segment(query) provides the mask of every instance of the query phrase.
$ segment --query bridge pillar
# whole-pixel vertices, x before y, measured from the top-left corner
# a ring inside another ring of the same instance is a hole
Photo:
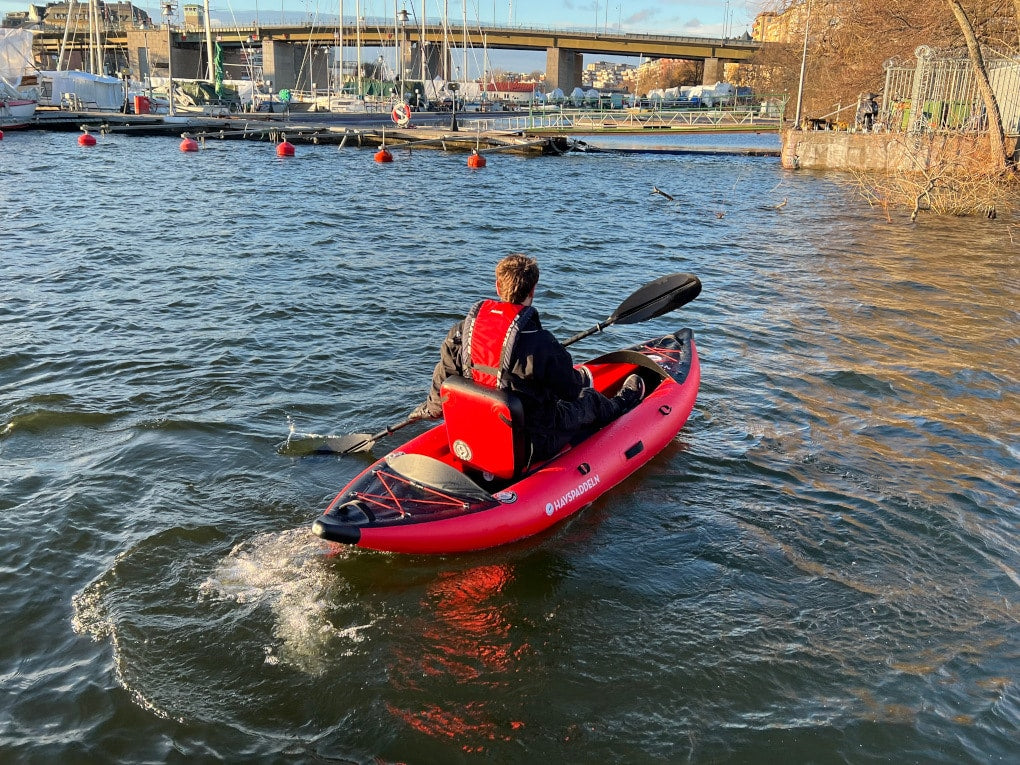
[[[302,66],[306,48],[306,44],[275,40],[262,40],[263,66],[263,77],[272,83],[272,89],[277,92],[282,89],[311,90],[312,83],[316,84],[318,89],[325,90],[329,75],[328,56],[311,56],[311,65]]]
[[[559,88],[568,96],[575,87],[580,87],[582,83],[583,56],[580,52],[559,48],[547,48],[546,81],[551,88]]]
[[[297,89],[297,76],[300,69],[301,57],[304,47],[299,48],[291,43],[275,40],[263,40],[262,44],[263,64],[263,78],[270,81],[272,90],[277,91],[284,89]]]
[[[408,79],[416,80],[421,78],[422,66],[422,60],[424,57],[425,73],[425,79],[429,80],[439,77],[447,78],[446,74],[449,70],[449,59],[444,64],[442,53],[442,44],[426,42],[422,45],[418,43],[414,43],[411,49],[410,71],[408,73]]]
[[[150,76],[167,77],[169,56],[172,54],[173,71],[180,76],[189,76],[183,73],[204,71],[203,62],[203,44],[193,38],[190,42],[175,33],[172,48],[168,48],[167,36],[164,29],[155,34],[150,30],[127,30],[125,35],[128,64],[133,76],[142,79]],[[80,66],[81,60],[72,55],[70,66]]]
[[[715,84],[724,80],[724,74],[723,63],[720,58],[705,58],[704,63],[702,85],[710,86]]]

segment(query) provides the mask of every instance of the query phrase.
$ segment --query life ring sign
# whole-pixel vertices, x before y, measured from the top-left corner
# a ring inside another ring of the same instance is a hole
[[[402,102],[395,105],[391,113],[391,117],[394,123],[401,127],[407,126],[411,120],[411,111],[408,104]]]

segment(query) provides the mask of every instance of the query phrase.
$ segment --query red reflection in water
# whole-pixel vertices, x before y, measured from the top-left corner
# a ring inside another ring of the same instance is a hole
[[[411,708],[400,708],[388,703],[388,711],[414,729],[426,735],[460,742],[462,751],[483,752],[487,741],[510,741],[513,732],[523,727],[524,722],[509,719],[503,703],[520,658],[530,649],[526,643],[516,645],[512,637],[512,623],[507,613],[513,601],[500,597],[514,574],[507,564],[491,564],[443,574],[427,590],[423,605],[426,612],[423,616],[417,638],[400,643],[404,649],[417,648],[421,653],[412,656],[408,650],[400,651],[390,673],[391,682],[404,695],[422,695],[422,701]]]

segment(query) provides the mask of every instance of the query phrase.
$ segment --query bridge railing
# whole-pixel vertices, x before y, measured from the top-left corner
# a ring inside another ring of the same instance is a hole
[[[631,40],[660,40],[698,44],[710,43],[759,47],[760,42],[739,37],[700,37],[664,34],[660,32],[624,30],[611,25],[598,27],[549,25],[510,23],[489,20],[472,22],[468,25],[469,31],[484,30],[499,30],[523,34],[580,34],[606,38],[619,38]],[[231,22],[226,23],[213,19],[210,24],[210,28],[226,31],[245,29],[255,26],[262,30],[293,28],[330,28],[339,26],[337,17],[322,16],[311,18],[304,14],[289,19],[285,17],[276,22],[251,19],[249,24],[239,20],[236,13]],[[425,19],[424,26],[431,28],[445,28],[449,30],[450,42],[455,48],[461,41],[457,37],[464,26],[458,22],[445,21],[440,17]],[[394,29],[394,19],[387,17],[363,17],[359,23],[362,29]],[[353,18],[345,18],[342,26],[354,29],[358,22]],[[406,29],[413,31],[420,28],[423,23],[419,21],[406,23]],[[174,26],[183,28],[183,24]]]

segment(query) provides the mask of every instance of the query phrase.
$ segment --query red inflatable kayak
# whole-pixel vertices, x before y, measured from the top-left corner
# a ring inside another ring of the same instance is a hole
[[[700,379],[700,368],[691,330],[684,329],[663,337],[597,358],[585,364],[593,372],[595,387],[611,396],[632,372],[642,375],[647,395],[634,409],[522,476],[504,480],[473,471],[461,457],[470,460],[470,452],[443,421],[379,459],[343,488],[313,525],[314,534],[332,542],[400,553],[458,553],[506,544],[541,532],[584,508],[639,469],[668,444],[684,426],[694,406]]]

